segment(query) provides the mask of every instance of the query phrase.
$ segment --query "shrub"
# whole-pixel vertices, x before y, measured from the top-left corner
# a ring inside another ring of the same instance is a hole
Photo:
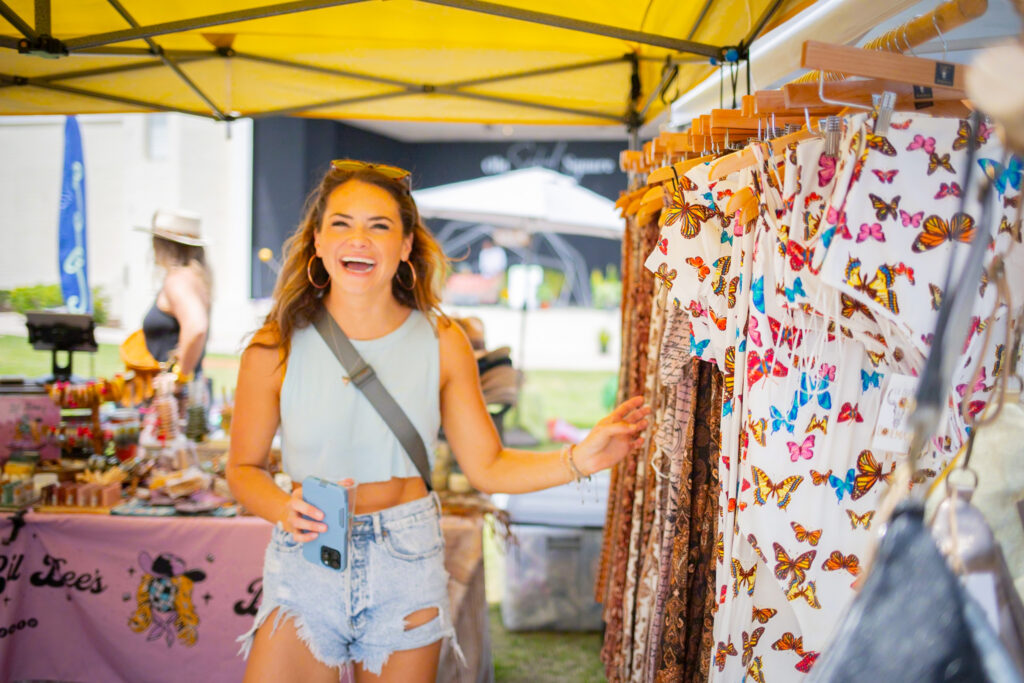
[[[6,300],[0,295],[0,310],[13,310],[23,314],[32,310],[42,310],[60,307],[64,305],[62,292],[59,284],[51,285],[35,285],[20,287],[2,293],[9,295]],[[105,324],[109,317],[109,299],[104,293],[102,287],[92,287],[93,311],[93,316],[97,325]]]

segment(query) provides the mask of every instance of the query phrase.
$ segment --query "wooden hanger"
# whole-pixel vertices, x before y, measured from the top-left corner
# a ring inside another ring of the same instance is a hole
[[[757,160],[749,147],[741,151],[723,157],[713,165],[710,174],[710,180],[719,180],[741,169],[755,164]],[[769,141],[773,155],[780,158],[789,144],[813,137],[815,134],[805,128],[799,131],[773,139]]]
[[[657,169],[648,176],[647,181],[649,185],[659,184],[674,179],[676,175],[681,176],[694,167],[702,163],[715,159],[715,155],[707,155],[678,162],[672,165]]]
[[[831,44],[818,41],[804,41],[800,66],[807,68],[873,79],[883,79],[911,85],[949,88],[964,92],[967,66],[899,54]]]

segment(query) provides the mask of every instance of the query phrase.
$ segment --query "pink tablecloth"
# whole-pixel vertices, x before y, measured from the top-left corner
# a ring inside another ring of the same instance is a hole
[[[241,681],[244,667],[235,638],[249,628],[261,596],[262,561],[271,526],[259,518],[132,518],[97,515],[28,514],[14,542],[0,547],[0,681],[54,680],[86,683],[124,681]],[[482,681],[492,677],[479,545],[480,521],[446,517],[444,521],[453,607],[460,639],[472,668],[458,672],[446,647],[438,680]],[[11,536],[11,523],[6,515],[0,521],[0,540]],[[162,579],[147,586],[143,577],[147,574]]]

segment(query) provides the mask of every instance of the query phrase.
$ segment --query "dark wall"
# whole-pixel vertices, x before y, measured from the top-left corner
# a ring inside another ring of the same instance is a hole
[[[618,170],[618,155],[626,143],[600,141],[483,143],[479,142],[407,143],[332,121],[285,118],[255,120],[254,135],[252,268],[254,273],[251,292],[254,297],[269,296],[273,287],[273,275],[255,256],[261,247],[270,247],[279,258],[282,244],[298,225],[305,199],[328,167],[331,159],[352,158],[396,165],[413,172],[413,188],[431,187],[530,166],[542,166],[576,177],[582,186],[614,200],[627,185],[626,176]],[[581,253],[591,268],[602,268],[609,263],[619,265],[621,258],[621,244],[615,241],[582,237],[564,236]]]

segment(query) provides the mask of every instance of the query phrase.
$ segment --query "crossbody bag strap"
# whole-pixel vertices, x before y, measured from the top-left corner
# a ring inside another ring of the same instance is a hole
[[[400,406],[385,388],[371,366],[367,364],[328,312],[324,309],[314,323],[315,328],[348,373],[350,381],[361,391],[398,439],[421,475],[428,491],[432,491],[431,475],[426,448],[421,436]]]

